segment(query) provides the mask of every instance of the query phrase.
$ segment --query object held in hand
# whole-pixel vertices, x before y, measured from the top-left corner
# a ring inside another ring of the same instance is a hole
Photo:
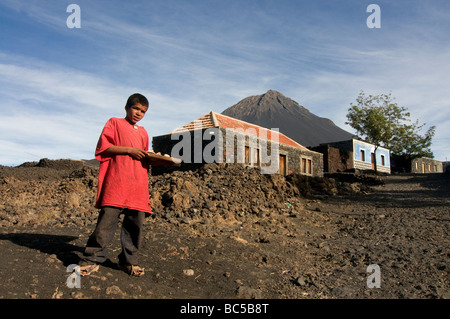
[[[162,156],[160,152],[156,153],[152,152],[153,151],[148,151],[147,153],[146,151],[147,157],[150,161],[151,162],[156,162],[153,164],[167,165],[176,166],[180,166],[181,162],[181,159],[175,158],[172,157],[167,154],[163,155]]]

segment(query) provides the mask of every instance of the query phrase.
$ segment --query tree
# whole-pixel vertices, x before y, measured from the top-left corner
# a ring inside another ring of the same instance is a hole
[[[362,90],[354,103],[351,103],[347,113],[348,124],[355,129],[359,138],[375,145],[375,157],[377,148],[380,146],[390,149],[393,156],[407,160],[411,160],[418,157],[434,157],[430,149],[435,130],[435,126],[431,126],[422,137],[420,132],[426,124],[419,125],[419,120],[411,123],[410,119],[410,114],[405,107],[398,106],[391,94],[367,95]]]

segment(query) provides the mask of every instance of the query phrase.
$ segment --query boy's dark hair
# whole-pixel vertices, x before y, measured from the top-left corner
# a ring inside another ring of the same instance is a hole
[[[148,107],[149,105],[149,103],[146,97],[139,93],[133,93],[128,99],[125,107],[128,108],[129,108],[138,103],[144,106]]]

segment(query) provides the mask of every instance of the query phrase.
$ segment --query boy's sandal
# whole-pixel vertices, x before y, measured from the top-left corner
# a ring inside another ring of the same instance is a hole
[[[139,267],[141,266],[126,264],[119,264],[118,267],[125,272],[131,276],[136,277],[140,277],[144,275],[144,268]]]
[[[97,264],[88,264],[90,265],[85,265],[79,266],[79,272],[81,276],[87,276],[99,270],[99,265]]]

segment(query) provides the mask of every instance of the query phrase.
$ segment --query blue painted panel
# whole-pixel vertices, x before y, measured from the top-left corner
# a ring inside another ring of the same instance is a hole
[[[368,163],[372,163],[371,155],[375,150],[375,146],[370,144],[360,142],[360,141],[355,140],[354,160],[363,161]],[[376,153],[376,159],[377,165],[381,165],[382,163],[381,157],[383,154],[385,161],[384,166],[386,167],[390,167],[390,161],[389,150],[382,148],[378,148]],[[364,150],[364,158],[361,158],[361,150]]]

